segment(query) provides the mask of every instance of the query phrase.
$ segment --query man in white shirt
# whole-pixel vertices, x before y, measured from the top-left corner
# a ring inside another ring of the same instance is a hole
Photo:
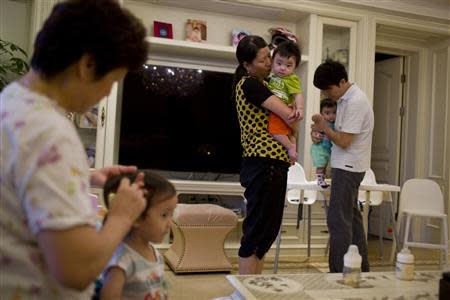
[[[343,258],[350,244],[356,244],[362,257],[362,271],[369,272],[367,244],[362,218],[357,202],[358,190],[366,170],[370,168],[370,161],[372,134],[374,123],[374,117],[373,110],[365,93],[354,84],[348,83],[348,76],[344,66],[338,62],[327,60],[316,69],[314,77],[314,85],[321,90],[330,99],[337,102],[337,112],[334,130],[328,126],[320,113],[313,115],[312,136],[314,142],[320,141],[322,137],[319,132],[324,132],[333,143],[331,156],[332,179],[330,205],[327,217],[327,223],[330,237],[329,267],[331,272],[343,272]]]

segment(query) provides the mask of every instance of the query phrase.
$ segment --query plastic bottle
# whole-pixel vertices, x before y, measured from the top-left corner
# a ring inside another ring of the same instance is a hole
[[[344,284],[358,287],[361,277],[361,268],[362,258],[360,254],[356,245],[350,245],[347,252],[344,256],[343,280]]]
[[[413,256],[408,248],[404,248],[397,254],[396,269],[396,276],[398,279],[405,280],[413,280],[414,276],[414,256]]]

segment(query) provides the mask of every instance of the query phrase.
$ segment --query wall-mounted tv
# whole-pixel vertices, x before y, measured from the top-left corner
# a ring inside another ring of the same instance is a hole
[[[241,160],[240,133],[234,103],[231,97],[233,74],[201,69],[176,67],[146,64],[139,71],[127,73],[123,83],[119,151],[118,160],[120,164],[133,164],[140,168],[166,171],[170,173],[187,172],[192,175],[198,173],[212,173],[215,179],[227,174],[238,174]]]

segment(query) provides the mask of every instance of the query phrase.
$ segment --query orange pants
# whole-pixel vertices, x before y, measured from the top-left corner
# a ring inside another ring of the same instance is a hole
[[[292,128],[291,128],[286,124],[284,120],[277,115],[273,113],[270,113],[269,118],[268,125],[268,129],[269,133],[273,135],[274,134],[288,135],[292,133]]]

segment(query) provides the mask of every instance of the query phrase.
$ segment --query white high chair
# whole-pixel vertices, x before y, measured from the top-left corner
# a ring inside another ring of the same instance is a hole
[[[445,256],[445,267],[449,268],[448,222],[447,216],[444,212],[444,203],[442,191],[437,183],[428,179],[409,179],[404,184],[400,196],[400,203],[398,219],[399,229],[399,233],[402,232],[402,223],[403,217],[406,217],[404,232],[404,239],[402,247],[417,247],[440,250]],[[413,238],[411,227],[411,221],[412,217],[427,218],[427,226],[440,229],[441,233],[441,240],[439,244],[428,242],[415,242],[409,240],[410,236]],[[441,226],[436,226],[429,223],[430,218],[441,219]],[[442,255],[440,255],[440,264],[442,264]]]
[[[308,205],[308,218],[307,229],[308,233],[307,240],[308,245],[307,252],[307,256],[310,257],[311,247],[311,205],[318,201],[324,201],[325,215],[327,211],[327,207],[326,198],[323,193],[327,191],[327,189],[323,189],[319,186],[318,186],[316,181],[310,181],[306,180],[304,168],[297,162],[289,168],[287,186],[286,198],[288,202],[295,205],[299,205],[297,215],[297,228],[299,228],[299,224],[303,213],[303,205]],[[276,249],[274,261],[274,273],[277,273],[281,238],[281,225],[276,241]]]

